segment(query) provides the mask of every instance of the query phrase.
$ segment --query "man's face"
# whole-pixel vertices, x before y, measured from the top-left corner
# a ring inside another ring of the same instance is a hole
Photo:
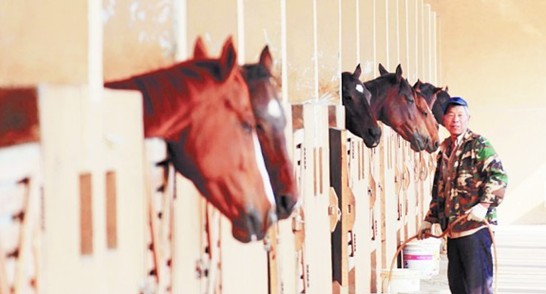
[[[448,131],[452,136],[457,136],[465,132],[467,129],[470,116],[469,115],[466,108],[464,106],[454,105],[449,107],[447,111],[443,117],[443,124]]]

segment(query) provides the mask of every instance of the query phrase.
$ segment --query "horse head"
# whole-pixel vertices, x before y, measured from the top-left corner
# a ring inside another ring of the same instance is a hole
[[[427,143],[426,151],[430,153],[434,152],[438,149],[440,141],[438,130],[439,130],[439,125],[434,115],[431,110],[434,104],[437,99],[437,94],[443,89],[434,87],[430,84],[423,84],[419,79],[413,87],[416,94],[416,106],[420,111],[423,116],[423,120],[429,133],[430,137],[429,145]]]
[[[372,97],[371,102],[372,110],[378,119],[389,126],[405,140],[409,142],[412,150],[418,152],[439,144],[435,138],[439,137],[437,130],[431,134],[431,130],[427,127],[427,123],[433,118],[431,114],[429,119],[428,114],[430,110],[422,98],[418,96],[406,79],[402,77],[402,70],[400,65],[397,66],[395,73],[390,73],[379,63],[380,76],[372,80],[365,82],[366,87],[370,90]]]
[[[341,76],[342,86],[342,102],[345,107],[345,124],[347,129],[357,136],[363,139],[366,146],[370,148],[376,147],[379,143],[381,136],[381,130],[378,124],[375,116],[372,112],[370,105],[372,96],[370,92],[360,80],[361,70],[360,64],[358,64],[353,73],[347,72],[342,72]]]
[[[269,226],[277,220],[269,181],[265,181],[266,173],[255,129],[256,123],[250,102],[248,88],[237,65],[237,55],[231,37],[224,44],[220,58],[212,59],[187,60],[171,67],[140,75],[121,82],[106,83],[107,87],[128,89],[135,86],[143,95],[145,137],[161,137],[167,141],[170,158],[176,170],[191,180],[206,199],[231,220],[233,237],[242,242],[263,239]]]
[[[257,133],[276,202],[278,219],[284,219],[290,216],[299,201],[299,196],[292,163],[289,156],[285,131],[287,120],[280,99],[279,88],[272,74],[273,68],[273,60],[267,45],[261,51],[259,62],[245,65],[240,68],[249,90],[252,108],[256,121]],[[208,54],[203,42],[199,37],[194,48],[194,58],[206,58]]]
[[[429,83],[422,83],[419,79],[413,87],[416,91],[420,92],[427,102],[438,124],[443,124],[444,104],[449,100],[450,96],[448,93],[448,88],[446,85],[445,90],[440,87],[436,87]]]

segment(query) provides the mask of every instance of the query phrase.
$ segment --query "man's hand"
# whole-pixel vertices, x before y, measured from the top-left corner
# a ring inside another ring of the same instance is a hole
[[[431,223],[427,221],[423,221],[418,231],[417,237],[420,241],[421,240],[428,237],[427,234],[430,235],[431,233],[431,231],[432,223]]]
[[[468,211],[468,217],[467,219],[472,221],[481,222],[483,221],[487,213],[489,204],[486,204],[479,203],[474,206]]]

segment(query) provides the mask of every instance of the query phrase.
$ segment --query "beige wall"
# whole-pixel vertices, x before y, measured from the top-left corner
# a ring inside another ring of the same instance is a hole
[[[33,85],[39,82],[54,82],[82,83],[87,81],[87,32],[88,26],[86,1],[76,1],[64,0],[62,1],[0,1],[0,55],[2,60],[0,64],[0,85]],[[30,17],[33,22],[28,22]]]
[[[546,139],[546,132],[542,118],[546,110],[546,76],[542,73],[546,65],[546,20],[543,16],[546,9],[546,1],[536,0],[480,0],[461,0],[451,1],[429,0],[438,15],[439,53],[439,85],[448,85],[450,94],[465,97],[470,104],[472,115],[470,126],[474,131],[481,133],[490,139],[499,153],[509,174],[509,188],[504,202],[499,209],[499,218],[504,223],[546,223],[545,202],[546,196],[546,154],[543,150]]]

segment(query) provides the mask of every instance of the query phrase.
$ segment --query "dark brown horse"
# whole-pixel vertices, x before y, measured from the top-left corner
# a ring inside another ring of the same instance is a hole
[[[413,87],[416,91],[422,95],[429,105],[434,116],[436,120],[439,124],[443,124],[442,119],[443,121],[444,106],[447,101],[451,97],[448,93],[448,87],[444,90],[429,83],[424,83],[418,80]],[[432,102],[432,106],[430,106]]]
[[[371,148],[375,147],[379,144],[381,136],[381,130],[373,113],[370,105],[372,96],[370,92],[360,80],[361,70],[360,64],[358,64],[353,73],[349,72],[342,72],[341,76],[342,88],[342,102],[345,107],[345,125],[348,130],[357,136],[363,139],[363,141],[367,147]]]
[[[268,228],[276,219],[272,194],[268,181],[264,180],[267,175],[261,154],[255,128],[256,123],[252,110],[247,86],[237,64],[237,55],[231,37],[224,44],[220,58],[212,59],[188,60],[166,68],[138,75],[119,81],[105,83],[106,87],[117,89],[129,89],[141,91],[143,99],[143,116],[145,137],[159,137],[167,142],[170,158],[176,170],[191,180],[202,194],[232,222],[232,235],[242,243],[263,238]],[[259,169],[260,162],[263,168]]]
[[[272,74],[273,60],[267,45],[262,50],[258,63],[246,64],[240,68],[248,86],[254,115],[255,114],[258,137],[273,190],[277,207],[277,214],[280,219],[288,218],[299,201],[299,196],[292,163],[289,156],[285,131],[287,123],[284,111],[280,102],[279,89]],[[198,37],[194,50],[194,58],[207,58],[208,54],[202,39]]]
[[[379,63],[379,69],[381,76],[369,81],[365,82],[365,86],[369,89],[372,95],[371,104],[373,112],[377,119],[389,126],[405,140],[409,142],[411,149],[417,152],[424,150],[431,152],[437,150],[439,143],[438,127],[426,102],[423,98],[418,97],[408,81],[402,77],[402,70],[400,65],[397,66],[395,73],[390,73]]]

